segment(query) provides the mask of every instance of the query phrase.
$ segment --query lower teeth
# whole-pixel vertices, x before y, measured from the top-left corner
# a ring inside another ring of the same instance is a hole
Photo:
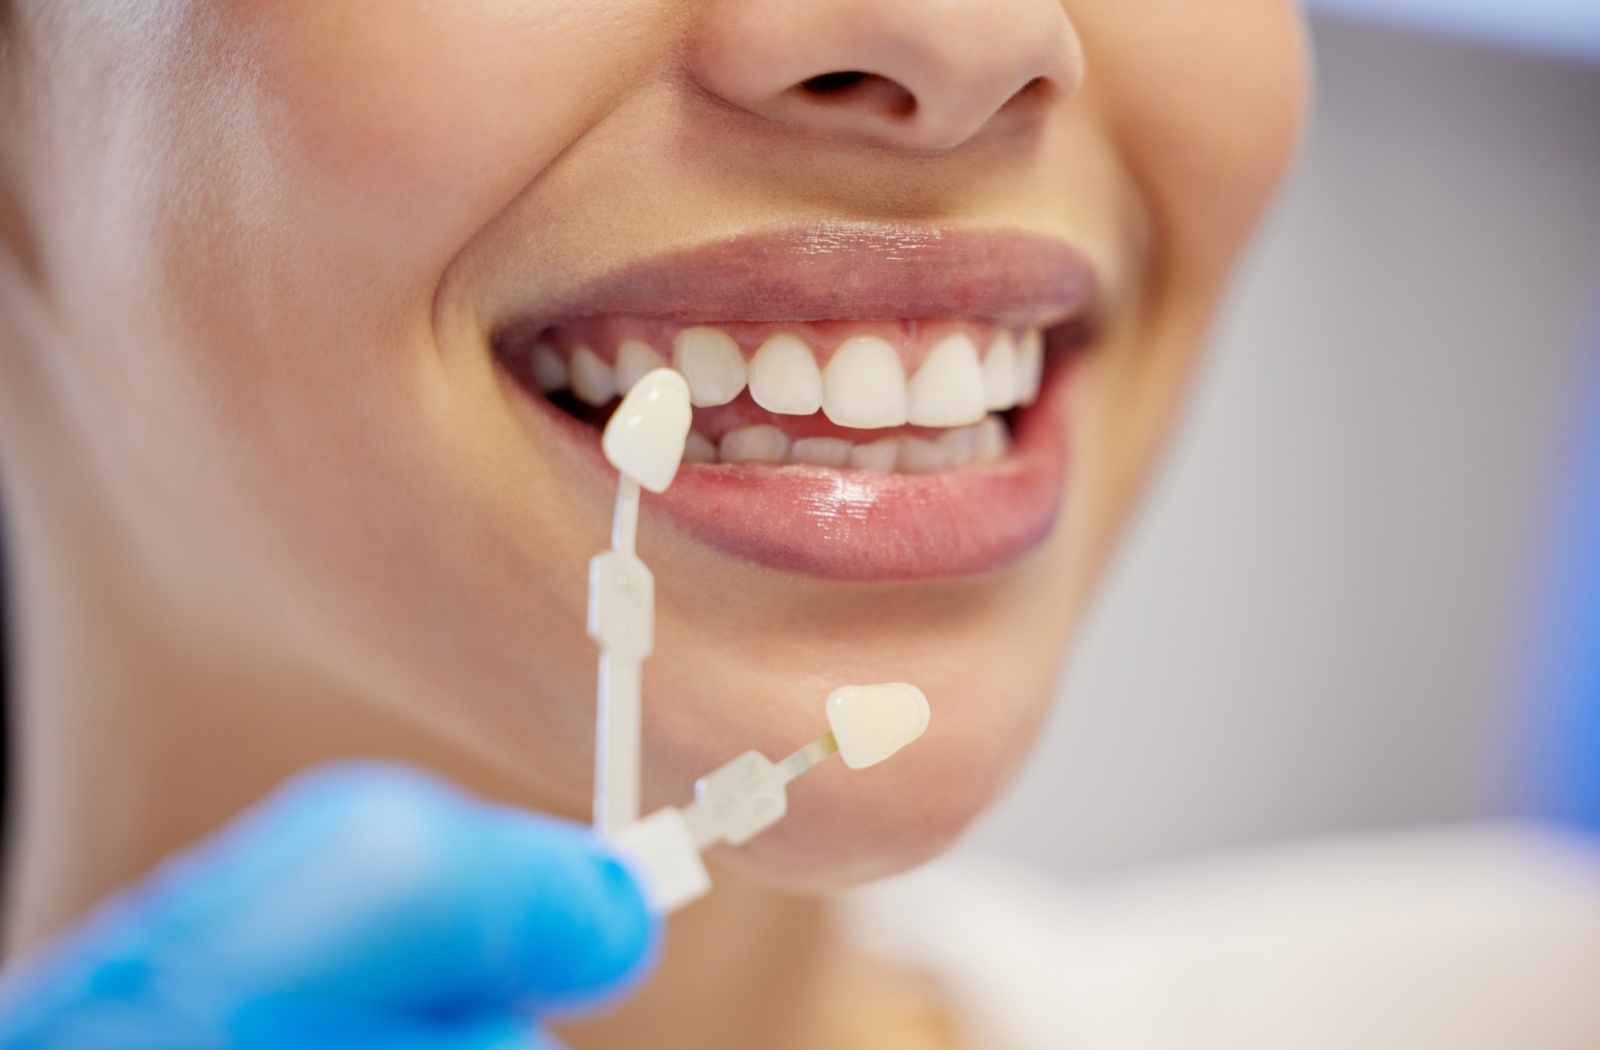
[[[813,465],[881,473],[926,473],[998,461],[1006,454],[1010,440],[1004,421],[992,413],[976,425],[950,429],[933,438],[909,435],[884,437],[858,443],[832,436],[791,439],[781,429],[765,424],[735,428],[724,435],[718,445],[696,432],[689,433],[684,462],[706,465],[748,463]]]

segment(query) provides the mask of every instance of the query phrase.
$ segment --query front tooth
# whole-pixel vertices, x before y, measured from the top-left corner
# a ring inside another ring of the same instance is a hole
[[[977,352],[971,338],[964,333],[956,333],[942,340],[931,349],[916,373],[908,383],[908,421],[916,426],[951,427],[976,423],[985,416],[985,383]]]
[[[658,368],[667,367],[667,362],[663,356],[647,343],[639,340],[630,339],[623,342],[618,349],[615,372],[618,391],[625,394],[647,373]]]
[[[951,467],[963,467],[975,462],[978,426],[968,426],[949,430],[938,438],[936,443],[945,451]]]
[[[723,436],[720,447],[720,458],[723,463],[749,462],[782,463],[787,459],[789,451],[789,438],[778,428],[768,425],[754,425],[731,430]]]
[[[835,352],[823,374],[823,411],[830,420],[841,426],[863,429],[881,428],[901,425],[907,422],[907,391],[904,370],[898,353],[887,341],[871,336],[857,336],[846,340]]]
[[[852,468],[869,472],[887,474],[895,471],[900,453],[900,441],[896,438],[886,438],[873,442],[853,446],[850,457],[850,464]]]
[[[603,405],[611,401],[617,394],[616,378],[612,368],[587,347],[579,347],[573,355],[571,366],[571,382],[574,393],[581,400],[592,405]]]
[[[897,469],[900,473],[917,474],[934,473],[948,468],[952,465],[949,451],[938,442],[910,436],[901,439]]]
[[[780,334],[766,341],[757,351],[748,366],[748,381],[752,399],[763,408],[778,414],[811,415],[821,407],[823,383],[814,355],[806,344],[792,335]]]
[[[1035,328],[1026,330],[1018,344],[1016,358],[1017,373],[1016,390],[1020,404],[1026,405],[1031,404],[1037,399],[1042,381],[1043,357],[1043,339],[1041,331]]]
[[[1009,437],[1005,425],[998,417],[990,415],[976,427],[976,440],[974,452],[974,461],[980,463],[988,463],[997,461],[1004,457],[1009,444]]]
[[[681,331],[674,340],[673,366],[687,378],[691,389],[692,403],[697,406],[714,406],[728,403],[738,396],[746,384],[746,365],[737,345],[729,335],[715,328],[698,327]]]
[[[846,439],[828,437],[810,437],[795,440],[790,448],[789,457],[791,462],[839,468],[849,466],[854,444]]]
[[[1015,345],[1009,333],[1001,332],[995,338],[982,362],[985,400],[986,407],[992,410],[1006,410],[1017,404],[1017,369]]]
[[[697,431],[691,430],[686,439],[684,458],[685,462],[701,464],[713,464],[718,462],[718,453],[717,446]]]
[[[570,381],[570,373],[566,361],[554,347],[547,343],[539,342],[533,349],[530,356],[532,372],[536,381],[542,390],[549,392],[565,389]]]

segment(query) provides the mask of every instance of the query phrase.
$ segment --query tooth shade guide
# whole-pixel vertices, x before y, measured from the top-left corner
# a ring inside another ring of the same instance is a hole
[[[651,908],[666,914],[708,893],[712,882],[699,853],[721,842],[738,847],[781,820],[788,812],[787,785],[836,752],[855,770],[882,762],[921,736],[929,722],[929,705],[920,690],[907,683],[836,688],[824,705],[832,730],[776,763],[757,751],[746,751],[695,781],[695,801],[681,809],[669,807],[619,826],[597,825],[638,875]]]
[[[683,377],[671,369],[659,368],[641,378],[624,398],[604,428],[601,445],[606,458],[623,476],[654,492],[663,492],[673,479],[682,461],[692,420],[688,386]]]
[[[908,683],[888,683],[880,685],[848,686],[835,690],[826,702],[828,720],[842,758],[853,769],[865,768],[884,761],[921,736],[930,722],[930,709],[925,695],[916,687]]]
[[[654,579],[635,551],[641,485],[659,493],[669,486],[680,466],[692,420],[688,386],[683,377],[669,368],[657,368],[639,377],[607,423],[602,436],[602,450],[619,475],[611,549],[591,558],[589,572],[588,634],[600,647],[596,708],[594,824],[602,833],[616,835],[638,822],[641,751],[641,665],[654,646]]]
[[[793,753],[776,765],[785,783],[792,781],[839,750],[835,734],[830,732]]]

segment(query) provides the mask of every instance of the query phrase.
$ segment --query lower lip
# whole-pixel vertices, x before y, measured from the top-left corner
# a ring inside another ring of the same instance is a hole
[[[776,569],[836,580],[895,581],[971,575],[1003,568],[1045,542],[1060,512],[1066,471],[1065,389],[1074,370],[1065,362],[1051,361],[1037,403],[1013,416],[1015,428],[1007,455],[999,462],[922,475],[880,474],[802,466],[711,466],[684,464],[665,494],[645,494],[645,505],[697,540],[727,554]],[[592,464],[593,474],[609,487],[615,474],[600,452],[599,431],[527,392],[555,422],[564,442]]]

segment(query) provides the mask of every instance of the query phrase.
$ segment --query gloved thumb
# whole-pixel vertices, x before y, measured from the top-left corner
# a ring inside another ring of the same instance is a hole
[[[102,1013],[119,1003],[137,1014],[180,1014],[195,1029],[224,1030],[318,1013],[360,1030],[428,1023],[490,1026],[509,1013],[539,1013],[612,995],[649,965],[659,932],[630,873],[581,827],[472,799],[441,781],[401,767],[374,764],[335,767],[300,777],[206,843],[171,861],[140,886],[114,898],[40,957],[9,976],[0,992],[0,1038],[78,1009]]]

